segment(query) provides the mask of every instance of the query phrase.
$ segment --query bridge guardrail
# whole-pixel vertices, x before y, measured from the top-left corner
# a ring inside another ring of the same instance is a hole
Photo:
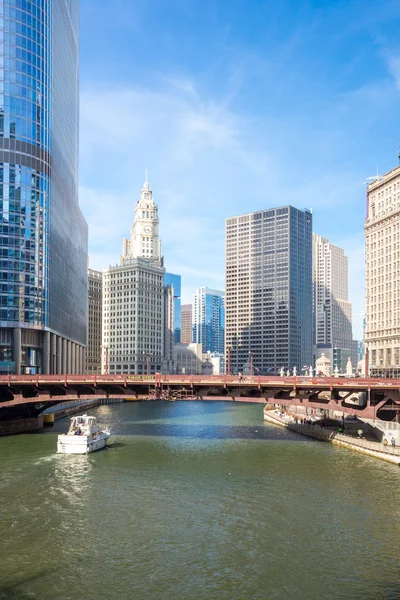
[[[206,385],[218,387],[223,387],[227,385],[240,387],[257,386],[261,388],[287,387],[291,388],[325,390],[331,389],[354,390],[365,391],[369,389],[382,389],[386,388],[400,389],[400,379],[368,378],[305,377],[301,376],[291,377],[265,376],[212,375],[177,375],[156,373],[151,375],[144,374],[140,375],[117,374],[83,375],[62,374],[54,375],[0,375],[0,385],[7,385],[18,384],[25,385],[56,384],[65,385],[77,383],[95,386],[101,383],[110,383],[127,385],[137,383],[162,385],[166,384],[179,384],[187,386],[200,385]]]

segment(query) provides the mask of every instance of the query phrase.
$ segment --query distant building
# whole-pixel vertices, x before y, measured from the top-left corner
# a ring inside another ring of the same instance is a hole
[[[181,306],[181,330],[180,332],[181,340],[180,340],[182,344],[190,344],[192,341],[192,304],[185,304]]]
[[[175,345],[175,369],[177,374],[193,374],[200,375],[202,374],[209,375],[213,374],[213,365],[208,355],[204,355],[202,351],[202,345],[199,343],[181,344]]]
[[[174,285],[169,284],[164,286],[164,291],[163,328],[164,329],[163,336],[164,343],[163,352],[163,359],[161,369],[162,373],[174,373],[174,350],[176,329],[175,328],[175,304],[176,298]]]
[[[324,354],[331,364],[333,372],[337,369],[341,373],[345,373],[349,356],[353,365],[357,365],[358,359],[358,342],[352,338],[352,306],[348,299],[348,259],[343,249],[329,242],[329,240],[313,232],[313,352],[314,356],[313,365]]]
[[[216,375],[221,375],[225,374],[225,360],[224,355],[219,354],[215,353],[216,354],[210,354],[210,360],[213,366],[213,374]]]
[[[226,285],[225,300],[226,322],[226,354],[230,352],[230,367],[232,373],[244,371],[248,364],[255,374],[279,374],[281,367],[292,370],[295,366],[300,374],[302,367],[311,365],[312,355],[312,215],[310,210],[300,210],[291,206],[285,206],[234,217],[226,219]]]
[[[370,375],[400,377],[400,302],[399,298],[400,282],[399,256],[400,234],[400,165],[374,181],[367,186],[367,212],[365,224],[366,256],[366,320],[365,345],[368,351]]]
[[[364,344],[365,338],[366,320],[365,311],[361,311],[357,313],[353,313],[353,336],[358,342],[358,360],[362,360],[365,354],[365,349]]]
[[[101,355],[102,333],[102,273],[88,268],[88,317],[87,340],[86,367],[86,373],[91,374],[101,374]]]
[[[166,306],[171,298],[171,294],[165,294],[163,261],[159,236],[159,227],[158,208],[153,199],[146,173],[146,180],[142,190],[140,199],[135,205],[135,216],[130,239],[123,239],[123,249],[119,265],[103,270],[103,318],[102,373],[143,374],[165,371],[170,368],[165,362],[165,314]],[[168,319],[172,318],[169,311]]]
[[[168,273],[166,272],[164,275],[164,286],[173,285],[174,297],[174,344],[180,343],[181,339],[181,276],[179,275]]]
[[[192,331],[192,342],[201,344],[203,353],[209,352],[223,354],[224,350],[225,310],[224,309],[224,292],[206,287],[200,287],[193,296]]]

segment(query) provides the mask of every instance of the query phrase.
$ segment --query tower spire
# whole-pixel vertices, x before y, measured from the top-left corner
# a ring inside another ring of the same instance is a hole
[[[145,190],[149,190],[148,175],[148,171],[146,168],[145,173],[145,182],[143,188]]]

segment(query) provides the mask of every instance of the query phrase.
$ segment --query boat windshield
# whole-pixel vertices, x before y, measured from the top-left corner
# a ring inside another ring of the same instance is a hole
[[[86,415],[81,416],[74,417],[71,419],[70,430],[71,431],[81,430],[85,429],[86,430],[91,428],[94,426],[96,419],[95,417],[90,417]]]

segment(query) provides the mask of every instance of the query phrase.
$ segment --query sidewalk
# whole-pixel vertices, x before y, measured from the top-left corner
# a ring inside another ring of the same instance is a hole
[[[264,419],[275,424],[280,425],[304,435],[307,435],[314,438],[344,446],[349,448],[396,464],[400,464],[400,448],[389,446],[385,446],[381,443],[373,440],[372,436],[368,434],[368,439],[364,438],[360,439],[356,432],[340,433],[335,429],[323,428],[316,421],[314,425],[295,423],[293,417],[285,413],[283,417],[279,416],[284,412],[277,409],[273,410],[264,411]]]

